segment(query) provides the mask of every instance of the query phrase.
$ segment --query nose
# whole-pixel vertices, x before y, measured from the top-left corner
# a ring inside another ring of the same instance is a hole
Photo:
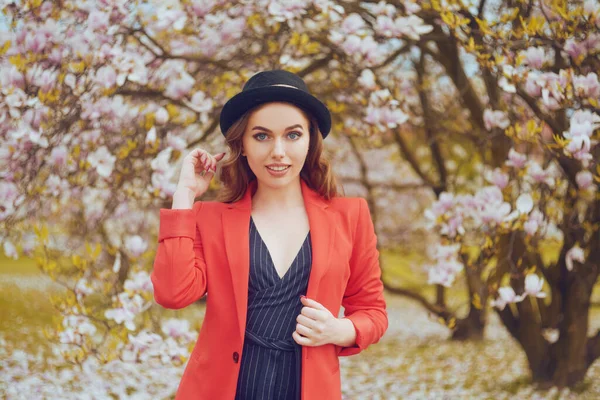
[[[283,140],[284,139],[278,138],[274,141],[274,144],[272,152],[272,156],[275,158],[283,158],[285,155],[285,146]]]

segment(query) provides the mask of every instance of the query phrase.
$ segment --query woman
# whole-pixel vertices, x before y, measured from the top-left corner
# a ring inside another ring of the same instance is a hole
[[[341,399],[341,388],[338,356],[357,354],[382,337],[388,325],[374,229],[365,199],[340,197],[327,161],[322,158],[323,141],[332,126],[327,106],[310,94],[303,80],[295,74],[281,70],[259,72],[247,81],[242,91],[228,101],[221,112],[220,125],[230,151],[229,157],[219,169],[223,188],[216,201],[193,201],[205,192],[225,153],[214,156],[201,149],[195,149],[185,157],[171,209],[161,209],[157,252],[151,277],[156,302],[166,308],[180,309],[207,295],[206,313],[198,339],[185,370],[176,395],[176,400],[199,399]],[[336,318],[343,304],[346,316]]]

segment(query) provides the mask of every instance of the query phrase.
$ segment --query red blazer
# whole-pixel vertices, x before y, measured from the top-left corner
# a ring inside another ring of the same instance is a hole
[[[151,276],[155,301],[165,308],[180,309],[190,305],[208,293],[205,317],[196,343],[182,377],[175,400],[201,400],[234,399],[242,354],[245,333],[249,271],[249,225],[251,213],[251,194],[256,185],[254,180],[241,200],[231,203],[196,201],[191,209],[160,209],[160,223],[157,251]],[[348,348],[331,344],[302,347],[302,400],[341,399],[341,386],[338,356],[348,356],[359,353],[373,343],[377,343],[387,329],[388,321],[374,228],[366,201],[361,198],[340,197],[327,201],[314,191],[301,179],[302,193],[311,231],[312,265],[306,297],[316,300],[338,317],[341,304],[345,310],[345,318],[351,320],[356,330],[356,344]]]

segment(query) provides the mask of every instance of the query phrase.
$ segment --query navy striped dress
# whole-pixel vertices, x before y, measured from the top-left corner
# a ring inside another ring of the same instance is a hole
[[[301,346],[294,341],[292,334],[296,328],[296,319],[303,306],[300,300],[300,295],[306,295],[312,260],[311,242],[309,232],[290,267],[283,277],[279,277],[268,249],[251,218],[250,223],[250,262],[247,317],[245,335],[235,400],[300,400],[301,366]]]

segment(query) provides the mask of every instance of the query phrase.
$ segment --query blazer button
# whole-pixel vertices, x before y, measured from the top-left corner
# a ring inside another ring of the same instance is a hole
[[[238,363],[239,359],[239,354],[238,352],[234,352],[233,355],[233,359],[235,363]]]

